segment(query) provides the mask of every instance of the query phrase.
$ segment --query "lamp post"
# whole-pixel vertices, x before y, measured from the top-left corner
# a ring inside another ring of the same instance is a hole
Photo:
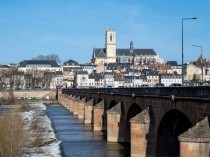
[[[135,62],[134,61],[135,57],[134,50],[133,43],[131,40],[130,45],[130,53],[132,56],[132,64],[133,68],[132,81],[133,85],[132,85],[134,89],[134,84],[135,86],[134,81],[134,66]]]
[[[203,53],[202,46],[196,45],[191,45],[195,47],[200,47],[201,49],[201,58],[200,56],[201,62],[201,69],[202,75],[201,73],[202,76],[202,80],[201,78],[203,84],[203,62],[202,64],[203,57]]]
[[[196,17],[192,17],[194,18],[182,18],[182,84],[183,86],[184,78],[184,72],[183,74],[184,67],[183,69],[184,56],[183,43],[183,21],[186,20],[194,20],[198,18]]]
[[[133,89],[135,84],[134,81],[134,63],[135,65],[134,61],[134,57],[135,57],[133,52],[132,56],[133,54],[133,73],[132,77],[133,81]]]

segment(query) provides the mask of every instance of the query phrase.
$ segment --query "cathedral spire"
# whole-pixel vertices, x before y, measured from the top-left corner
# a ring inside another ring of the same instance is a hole
[[[133,43],[131,39],[130,46],[130,53],[132,54],[134,52],[133,49]]]

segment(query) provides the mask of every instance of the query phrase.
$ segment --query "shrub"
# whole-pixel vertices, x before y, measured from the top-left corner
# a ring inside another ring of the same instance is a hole
[[[0,117],[0,157],[14,157],[21,156],[26,145],[27,145],[28,137],[27,133],[23,130],[24,126],[24,122],[21,116],[16,114],[10,114],[12,113]]]

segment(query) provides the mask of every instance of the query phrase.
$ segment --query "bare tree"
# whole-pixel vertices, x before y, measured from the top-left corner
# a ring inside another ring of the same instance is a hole
[[[36,56],[38,57],[32,58],[35,60],[54,60],[58,63],[61,63],[61,61],[58,55],[56,54],[52,54],[48,55],[45,55],[47,56],[41,55]]]
[[[45,56],[50,60],[54,60],[58,63],[61,63],[61,61],[58,55],[56,54],[53,54]]]
[[[43,73],[45,72],[41,71],[37,70],[39,69],[32,69],[29,73],[28,71],[28,76],[30,73],[30,78],[28,78],[28,81],[31,81],[27,83],[30,83],[31,87],[37,86],[41,86],[43,81]]]
[[[52,79],[55,74],[54,72],[46,72],[48,71],[44,72],[44,77],[42,86],[46,88],[50,88],[50,85],[52,81]]]
[[[39,60],[45,60],[45,56],[43,55],[38,55],[36,58]]]

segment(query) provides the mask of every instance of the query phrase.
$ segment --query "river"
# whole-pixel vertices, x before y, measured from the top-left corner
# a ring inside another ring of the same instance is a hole
[[[93,131],[92,129],[92,125],[88,124],[83,124],[85,123],[81,120],[80,120],[66,109],[62,106],[58,104],[47,104],[46,107],[46,111],[48,116],[51,120],[52,126],[57,136],[57,138],[61,141],[61,148],[62,156],[65,157],[129,157],[130,155],[129,144],[127,143],[123,143],[107,142],[106,139],[105,133],[100,131]]]

